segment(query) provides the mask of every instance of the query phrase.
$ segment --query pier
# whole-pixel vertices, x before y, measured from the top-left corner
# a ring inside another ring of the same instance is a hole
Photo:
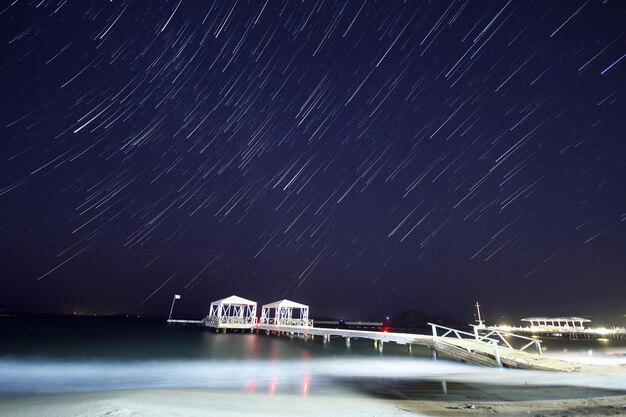
[[[430,349],[432,358],[436,360],[441,356],[447,358],[477,365],[526,369],[562,371],[569,372],[577,370],[576,364],[542,356],[541,341],[534,337],[529,337],[498,329],[486,329],[473,325],[474,332],[470,332],[429,323],[432,334],[419,334],[320,327],[315,327],[313,321],[308,318],[309,306],[288,300],[282,300],[264,305],[261,319],[256,318],[256,302],[235,296],[231,296],[211,303],[210,314],[202,320],[168,320],[168,324],[178,325],[204,326],[218,332],[235,331],[255,332],[259,334],[296,336],[302,340],[321,338],[324,345],[339,340],[349,349],[352,340],[359,339],[370,340],[374,349],[383,352],[385,344],[392,343],[407,346],[407,352],[411,353],[413,346],[423,346]],[[481,330],[488,330],[486,334],[481,334]],[[300,312],[295,318],[293,312]]]
[[[523,318],[521,321],[530,323],[530,326],[510,326],[506,325],[486,326],[482,322],[477,326],[481,332],[486,333],[492,331],[503,331],[514,334],[539,337],[577,339],[626,339],[626,329],[622,327],[614,327],[610,328],[600,327],[584,327],[584,323],[589,323],[591,320],[578,317],[557,317],[553,318],[541,317]]]
[[[256,325],[256,332],[270,335],[294,335],[306,340],[318,337],[326,344],[334,340],[341,340],[348,349],[353,339],[364,339],[371,340],[374,348],[383,353],[385,343],[405,345],[409,354],[414,346],[423,346],[429,348],[433,359],[437,360],[439,356],[467,363],[483,366],[570,372],[577,370],[576,364],[542,356],[540,340],[516,335],[504,332],[494,333],[488,337],[435,324],[429,323],[434,334],[419,334],[323,328],[314,327]]]

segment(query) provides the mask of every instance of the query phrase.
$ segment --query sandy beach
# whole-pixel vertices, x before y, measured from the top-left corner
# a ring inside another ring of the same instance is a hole
[[[216,415],[227,416],[320,416],[328,415],[343,416],[454,416],[473,415],[530,416],[609,416],[626,415],[626,395],[607,392],[571,392],[566,388],[558,387],[545,390],[540,399],[536,399],[537,392],[521,392],[517,390],[478,391],[472,390],[446,395],[424,393],[411,399],[371,397],[355,393],[343,392],[332,395],[317,395],[304,399],[297,395],[280,395],[274,396],[204,390],[174,390],[118,391],[21,397],[0,400],[0,416],[33,417],[74,416],[78,417],[175,416],[195,417]],[[580,394],[581,398],[573,398],[571,394]]]
[[[186,329],[174,329],[152,324],[124,326],[114,323],[109,326],[70,326],[71,333],[91,336],[67,344],[64,323],[47,322],[44,332],[29,332],[26,339],[7,325],[5,335],[14,335],[4,347],[6,354],[0,357],[0,417],[11,417],[248,416],[452,416],[481,415],[549,417],[626,415],[626,361],[622,355],[607,355],[605,351],[624,352],[623,344],[586,344],[582,342],[555,344],[549,362],[566,359],[571,372],[536,371],[471,365],[441,358],[435,361],[416,349],[409,355],[403,345],[387,344],[383,355],[372,349],[371,343],[356,340],[349,350],[339,344],[326,344],[239,334],[216,334]],[[43,333],[49,342],[42,351],[34,351],[36,340]],[[571,351],[556,350],[561,346]]]
[[[0,399],[0,417],[45,417],[62,416],[66,417],[187,416],[327,416],[453,416],[476,415],[521,416],[609,416],[626,415],[626,391],[573,386],[505,386],[474,383],[447,382],[447,395],[442,392],[441,381],[410,382],[398,380],[356,379],[344,381],[335,387],[323,387],[308,394],[293,392],[250,392],[230,390],[192,389],[168,389],[107,391],[46,395],[27,395]]]

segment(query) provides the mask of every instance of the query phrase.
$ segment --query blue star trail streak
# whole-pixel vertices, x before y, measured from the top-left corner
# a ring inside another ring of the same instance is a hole
[[[605,314],[623,310],[626,291],[626,122],[626,24],[626,5],[623,1],[501,2],[453,1],[166,1],[5,1],[0,10],[2,46],[1,78],[2,174],[0,178],[0,308],[23,311],[166,314],[172,293],[184,293],[179,315],[203,315],[210,301],[234,293],[262,302],[287,297],[311,304],[314,314],[376,319],[409,307],[468,317],[476,299],[501,314]]]

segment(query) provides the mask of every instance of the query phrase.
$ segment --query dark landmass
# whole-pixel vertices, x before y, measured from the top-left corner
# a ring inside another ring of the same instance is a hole
[[[406,310],[394,316],[388,321],[384,322],[384,326],[393,329],[405,329],[430,330],[430,327],[428,323],[432,323],[448,327],[459,329],[466,329],[470,327],[469,324],[457,319],[438,315],[431,315],[420,310],[411,309],[413,310]]]

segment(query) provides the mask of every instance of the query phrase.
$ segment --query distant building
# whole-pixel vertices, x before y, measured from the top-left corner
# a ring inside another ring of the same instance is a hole
[[[530,318],[523,318],[521,321],[530,323],[531,329],[546,330],[584,330],[584,323],[588,323],[592,320],[578,317],[558,317],[554,318],[540,317],[532,317]]]

